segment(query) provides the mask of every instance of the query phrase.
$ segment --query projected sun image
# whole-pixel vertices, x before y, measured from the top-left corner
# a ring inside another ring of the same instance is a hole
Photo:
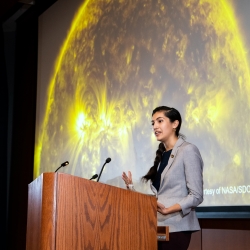
[[[65,172],[84,177],[97,173],[105,158],[111,157],[116,166],[106,170],[114,179],[124,170],[132,170],[135,176],[145,174],[152,164],[157,144],[150,128],[151,111],[158,105],[173,106],[180,110],[183,118],[183,131],[188,141],[195,142],[201,152],[205,164],[204,175],[206,179],[205,187],[217,188],[224,181],[230,185],[240,185],[247,184],[244,175],[237,175],[250,161],[249,147],[250,129],[248,121],[250,88],[249,68],[247,54],[231,1],[223,0],[218,1],[210,0],[205,1],[186,0],[172,1],[156,0],[112,1],[90,0],[85,2],[78,11],[56,61],[54,73],[49,84],[48,96],[43,123],[41,127],[35,154],[35,176],[43,172],[52,171],[58,167],[58,156],[63,154],[70,163],[70,168],[65,169]],[[213,202],[222,205],[232,198],[235,203],[248,203],[249,196],[243,194],[236,197],[219,195],[213,198]],[[210,197],[202,204],[206,205]],[[228,176],[229,171],[234,174]],[[120,185],[114,181],[113,185]]]

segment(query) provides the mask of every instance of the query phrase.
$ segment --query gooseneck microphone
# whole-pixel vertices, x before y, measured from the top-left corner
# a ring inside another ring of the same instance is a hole
[[[96,174],[92,176],[89,180],[92,180],[97,178],[98,176],[98,174]]]
[[[64,167],[70,164],[68,163],[70,162],[66,161],[60,165],[55,171],[56,172],[62,167]]]
[[[109,163],[111,160],[111,158],[107,158],[104,164],[103,165],[99,175],[97,181],[98,182],[100,178],[105,165],[107,164],[105,163]]]

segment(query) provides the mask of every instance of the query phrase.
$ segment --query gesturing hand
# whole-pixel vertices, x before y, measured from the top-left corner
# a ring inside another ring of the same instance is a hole
[[[132,179],[132,174],[129,170],[128,172],[128,176],[124,171],[122,174],[122,178],[124,181],[127,187],[129,186],[127,185],[133,184]]]

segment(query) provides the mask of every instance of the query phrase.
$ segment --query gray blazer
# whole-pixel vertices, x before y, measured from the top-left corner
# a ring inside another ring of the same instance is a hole
[[[185,141],[181,138],[179,138],[172,151],[168,164],[165,168],[161,176],[161,184],[158,192],[151,183],[152,191],[158,196],[158,201],[166,207],[169,207],[177,203],[181,206],[182,210],[168,215],[157,214],[158,222],[158,226],[169,226],[170,232],[187,231],[193,231],[200,230],[199,223],[194,209],[203,201],[203,162],[198,148],[194,145]]]

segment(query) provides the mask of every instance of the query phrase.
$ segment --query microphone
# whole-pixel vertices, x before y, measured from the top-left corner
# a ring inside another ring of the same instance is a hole
[[[98,174],[96,174],[92,176],[89,180],[92,180],[97,178],[98,176]]]
[[[68,163],[70,162],[66,161],[59,166],[61,167],[59,167],[54,171],[56,172],[62,167],[64,167],[70,164]]]
[[[97,180],[97,182],[98,182],[101,176],[103,169],[107,162],[108,164],[111,160],[111,158],[107,158],[105,162],[102,167],[101,171]]]

